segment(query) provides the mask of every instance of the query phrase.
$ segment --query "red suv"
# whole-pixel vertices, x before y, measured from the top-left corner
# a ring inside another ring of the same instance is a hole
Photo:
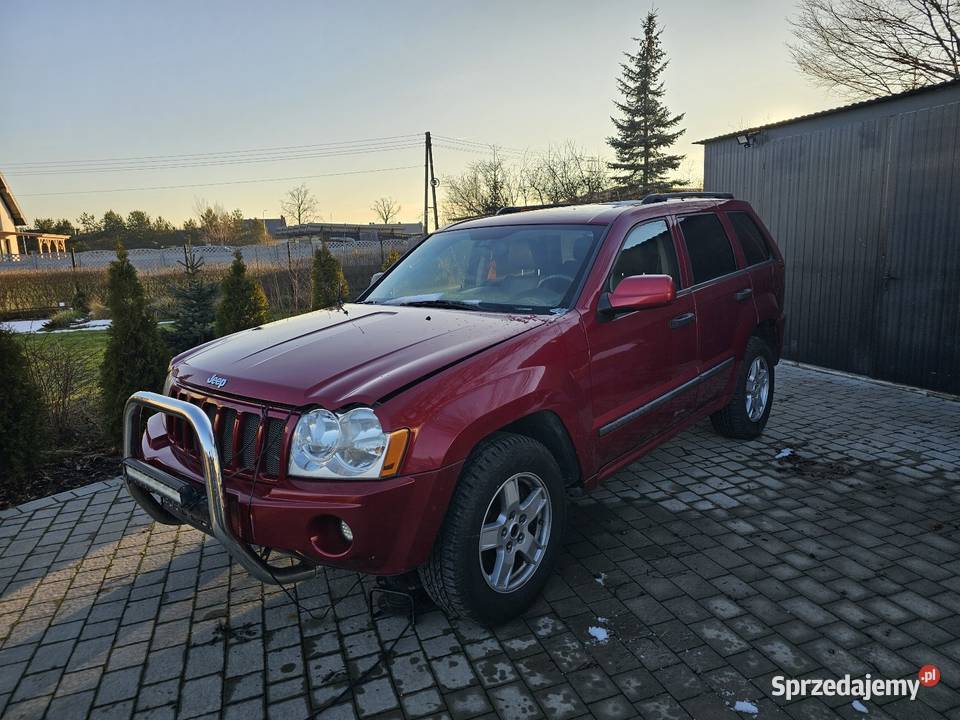
[[[760,435],[770,414],[783,330],[784,263],[777,246],[749,205],[726,194],[677,193],[629,201],[515,212],[454,224],[426,238],[372,284],[355,303],[282,320],[207,343],[173,359],[164,394],[136,393],[128,403],[125,421],[125,470],[129,492],[159,522],[192,524],[221,539],[235,559],[264,582],[296,581],[313,575],[320,564],[384,576],[416,571],[432,600],[450,612],[493,624],[519,614],[540,592],[560,551],[568,489],[591,488],[675,434],[708,416],[719,433],[745,439]],[[160,411],[141,423],[139,408]]]

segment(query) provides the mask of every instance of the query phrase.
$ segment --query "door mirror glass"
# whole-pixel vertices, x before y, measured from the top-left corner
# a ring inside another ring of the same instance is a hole
[[[669,275],[637,275],[623,278],[617,285],[614,291],[606,294],[601,299],[600,311],[612,313],[619,313],[662,306],[672,303],[676,297],[676,290],[673,278]]]
[[[369,285],[372,285],[377,282],[384,273],[382,272],[375,272],[371,277],[371,279]]]

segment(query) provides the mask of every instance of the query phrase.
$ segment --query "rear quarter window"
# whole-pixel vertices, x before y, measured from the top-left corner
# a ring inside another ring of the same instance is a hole
[[[717,215],[712,213],[705,213],[678,217],[678,221],[690,261],[694,284],[699,284],[736,271],[737,267],[735,256],[730,242]]]
[[[765,236],[753,218],[746,211],[728,212],[727,216],[732,225],[743,250],[744,256],[748,265],[755,265],[770,259],[771,252]]]

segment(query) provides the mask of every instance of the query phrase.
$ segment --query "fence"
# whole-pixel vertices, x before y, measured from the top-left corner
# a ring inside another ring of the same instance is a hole
[[[104,303],[106,294],[106,268],[116,257],[116,252],[96,250],[56,256],[27,256],[17,262],[0,262],[0,314],[9,319],[16,317],[43,316],[62,303],[69,303],[76,289],[82,289],[92,301]],[[193,246],[194,255],[203,259],[203,274],[213,281],[219,281],[227,270],[236,250],[240,251],[251,275],[260,280],[275,315],[288,315],[306,311],[310,306],[312,257],[322,240],[318,238],[270,244],[234,247],[222,246]],[[131,262],[137,269],[149,299],[159,317],[168,316],[172,308],[172,289],[183,283],[184,246],[153,249],[132,249],[127,252]],[[341,264],[353,298],[365,289],[391,251],[404,252],[419,240],[419,236],[385,237],[378,241],[328,242],[328,247]]]
[[[232,262],[235,251],[239,250],[248,266],[285,266],[310,258],[324,239],[316,237],[259,245],[235,246],[193,245],[195,256],[202,257],[206,266],[226,265]],[[84,268],[105,268],[117,257],[114,250],[92,250],[88,251],[20,256],[18,261],[7,260],[0,263],[0,270],[46,270]],[[344,266],[349,264],[380,265],[392,249],[404,252],[417,237],[411,236],[392,236],[374,240],[358,240],[350,242],[328,241],[328,247]],[[184,257],[184,247],[130,249],[127,253],[136,270],[146,271],[180,267]]]

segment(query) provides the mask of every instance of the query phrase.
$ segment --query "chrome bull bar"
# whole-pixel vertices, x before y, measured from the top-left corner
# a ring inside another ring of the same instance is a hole
[[[195,434],[205,484],[210,533],[223,545],[231,556],[253,576],[268,585],[305,580],[316,576],[317,569],[302,560],[289,567],[272,567],[247,544],[234,535],[229,523],[220,462],[211,421],[201,408],[184,401],[152,392],[138,391],[130,397],[125,406],[123,420],[123,438],[124,478],[129,493],[145,511],[158,521],[168,523],[179,522],[176,517],[167,511],[150,493],[155,492],[176,503],[180,502],[178,493],[173,489],[184,482],[137,459],[136,446],[139,442],[140,412],[143,407],[177,417],[189,424]],[[169,482],[161,480],[165,475]]]

